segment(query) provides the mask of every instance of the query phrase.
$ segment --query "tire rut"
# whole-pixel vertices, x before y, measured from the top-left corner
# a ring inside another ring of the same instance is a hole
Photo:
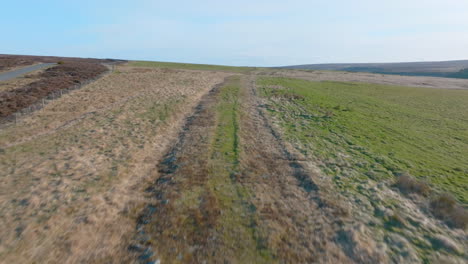
[[[188,117],[175,143],[157,167],[160,177],[146,191],[153,201],[145,207],[138,220],[135,241],[127,248],[136,255],[139,263],[154,263],[151,261],[178,261],[190,263],[215,262],[227,262],[235,256],[235,252],[238,245],[234,245],[227,239],[232,233],[230,227],[224,222],[227,214],[232,224],[237,224],[238,218],[231,216],[236,213],[244,213],[247,207],[235,183],[231,182],[235,177],[230,173],[225,178],[225,182],[219,180],[220,171],[211,162],[221,155],[213,150],[213,142],[218,124],[217,115],[220,91],[228,80],[217,85],[204,96],[192,115]],[[219,193],[225,190],[230,190],[234,194],[227,196]],[[226,204],[231,205],[237,209],[226,208]]]
[[[347,210],[331,192],[330,187],[322,178],[311,162],[304,159],[294,153],[281,138],[280,133],[274,128],[263,109],[261,101],[257,94],[254,76],[249,76],[243,84],[246,88],[243,100],[243,117],[241,121],[242,133],[241,131],[242,152],[241,165],[245,184],[249,184],[256,195],[252,201],[257,211],[257,231],[264,242],[264,247],[268,249],[279,263],[352,263],[356,261],[349,257],[337,240],[338,232],[349,223]],[[373,261],[373,256],[368,256],[369,261]]]
[[[342,229],[350,224],[347,210],[311,162],[298,155],[284,142],[264,111],[256,90],[254,77],[245,75],[241,79],[239,126],[234,129],[239,138],[234,141],[238,155],[234,171],[227,163],[223,165],[223,153],[215,149],[219,139],[219,113],[220,91],[227,81],[216,86],[204,96],[192,115],[186,121],[177,140],[157,167],[160,176],[146,191],[152,202],[146,205],[137,222],[135,240],[128,248],[140,263],[176,262],[193,263],[251,263],[350,263],[359,262],[350,251],[357,252],[370,263],[379,261],[379,257],[352,243],[343,243]],[[213,167],[213,160],[221,163]],[[220,175],[229,171],[228,177]]]
[[[180,183],[178,177],[185,177],[180,180],[191,180],[191,184],[196,185],[201,185],[206,174],[208,154],[206,150],[209,145],[209,140],[212,136],[215,123],[214,109],[213,109],[219,89],[224,83],[217,85],[205,95],[195,109],[194,114],[187,118],[175,144],[168,152],[158,166],[160,177],[146,191],[152,198],[154,202],[146,206],[138,220],[137,227],[138,234],[136,238],[137,243],[133,245],[129,246],[129,250],[138,252],[138,260],[143,263],[147,263],[156,256],[154,249],[156,242],[154,239],[167,239],[169,243],[164,246],[168,251],[175,249],[177,251],[177,225],[174,224],[176,215],[172,211],[176,209],[171,208],[170,200],[174,200],[183,187]],[[166,229],[174,231],[171,238],[165,233]],[[157,248],[161,251],[161,246]],[[150,228],[154,225],[154,229]]]

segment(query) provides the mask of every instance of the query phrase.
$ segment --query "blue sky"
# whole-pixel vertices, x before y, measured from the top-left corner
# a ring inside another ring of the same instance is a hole
[[[0,42],[0,53],[131,59],[256,66],[271,66],[318,63],[355,62],[388,62],[468,59],[468,1],[464,0],[352,0],[291,0],[287,1],[237,0],[232,2],[209,0],[186,1],[110,0],[63,0],[59,1],[41,0],[15,0],[2,3],[0,21],[3,26]]]

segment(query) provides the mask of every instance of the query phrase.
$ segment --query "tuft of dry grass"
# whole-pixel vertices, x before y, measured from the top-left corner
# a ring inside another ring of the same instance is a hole
[[[439,218],[445,221],[452,226],[457,228],[466,229],[468,226],[468,212],[466,209],[459,205],[455,198],[451,195],[447,194],[441,194],[432,199],[430,203],[431,210],[434,215]]]
[[[423,196],[427,196],[430,194],[431,190],[428,184],[424,182],[418,180],[413,177],[407,173],[403,173],[397,177],[395,185],[404,193],[408,194],[411,193],[415,193]]]
[[[437,196],[431,198],[430,204],[430,208],[433,215],[442,220],[446,221],[450,226],[458,228],[466,229],[468,225],[468,211],[460,205],[452,195],[445,193],[435,195]],[[397,177],[395,184],[404,194],[415,193],[427,197],[433,192],[430,186],[424,182],[416,179],[407,173],[403,173]]]

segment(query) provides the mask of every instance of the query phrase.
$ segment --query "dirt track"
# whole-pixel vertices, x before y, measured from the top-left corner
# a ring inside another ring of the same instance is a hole
[[[238,153],[234,161],[226,160],[218,147],[230,134],[219,135],[219,129],[227,125],[221,113],[226,96],[222,90],[230,84],[217,85],[203,98],[193,114],[187,120],[177,140],[158,166],[159,175],[147,189],[149,202],[141,213],[136,228],[136,234],[128,249],[137,262],[190,263],[417,263],[419,259],[410,244],[405,244],[404,248],[392,241],[399,239],[403,243],[407,240],[392,231],[382,235],[380,226],[368,226],[366,221],[380,223],[381,219],[366,205],[375,199],[380,201],[381,197],[367,198],[341,194],[328,177],[317,168],[317,161],[302,156],[292,145],[282,140],[281,132],[274,124],[264,109],[265,102],[256,94],[255,75],[242,75],[237,82],[240,88],[234,100],[240,104],[232,118],[238,129],[233,133],[238,142],[234,147],[234,152]],[[420,212],[411,201],[394,192],[387,185],[382,185],[381,195],[413,209],[399,212],[406,217],[419,218],[430,224],[410,233],[409,241],[416,241],[421,235],[435,232],[449,235],[461,242],[463,235],[452,232]],[[367,192],[370,185],[362,184],[362,193]],[[355,203],[361,198],[366,203]]]
[[[136,240],[144,243],[130,246],[134,251],[140,251],[139,259],[146,261],[155,253],[151,247],[144,248],[149,241],[165,241],[152,245],[160,252],[168,257],[176,258],[180,254],[189,250],[190,244],[199,244],[200,248],[194,252],[196,256],[190,259],[199,261],[204,256],[211,255],[216,245],[215,237],[209,242],[210,226],[209,221],[215,221],[218,208],[208,208],[207,204],[213,201],[208,190],[199,207],[192,210],[171,206],[183,192],[200,186],[205,189],[207,179],[210,142],[213,136],[215,125],[215,109],[216,99],[221,85],[217,85],[207,94],[203,98],[195,110],[194,114],[187,118],[186,122],[175,144],[168,152],[158,167],[160,175],[153,185],[146,190],[155,201],[148,205],[145,210],[139,218],[137,229],[140,233]],[[195,217],[199,215],[205,223],[199,223],[201,230],[197,230],[197,234],[192,233],[188,230],[183,230],[184,224],[180,222],[187,217]],[[171,248],[176,248],[176,251],[171,251]]]
[[[126,236],[132,234],[135,226],[134,217],[140,212],[139,205],[142,201],[146,179],[154,175],[152,170],[168,145],[181,126],[182,118],[192,110],[199,98],[215,84],[220,82],[228,74],[204,72],[187,72],[159,69],[150,70],[123,66],[119,66],[118,71],[107,75],[95,82],[52,101],[42,109],[24,117],[16,125],[0,129],[0,173],[1,177],[0,198],[1,223],[3,227],[0,231],[0,263],[64,263],[101,263],[106,259],[118,264],[127,254]],[[23,201],[20,205],[15,201]]]
[[[416,263],[420,260],[408,241],[420,241],[421,235],[444,234],[458,247],[467,235],[457,231],[450,231],[418,210],[414,204],[385,185],[370,181],[357,182],[359,193],[338,193],[330,178],[317,168],[318,160],[301,155],[292,143],[282,139],[282,133],[266,110],[264,100],[257,93],[256,74],[237,75],[215,72],[186,71],[119,66],[117,71],[82,89],[74,91],[27,117],[14,127],[0,131],[1,170],[0,206],[2,226],[0,245],[0,256],[9,262],[30,263],[35,261],[54,263],[159,263],[221,263]],[[382,231],[380,209],[374,206],[374,201],[391,200],[405,208],[399,214],[423,221],[400,232]]]
[[[385,260],[383,253],[365,244],[355,243],[350,250],[340,245],[337,235],[353,222],[345,205],[338,200],[329,183],[309,160],[302,159],[283,141],[264,113],[260,99],[256,96],[255,80],[254,76],[243,76],[239,82],[240,89],[239,130],[235,136],[239,139],[239,155],[238,166],[231,167],[230,175],[224,175],[225,171],[216,169],[219,154],[213,146],[217,141],[215,129],[223,125],[217,116],[217,105],[221,99],[220,90],[222,85],[215,86],[201,101],[193,115],[187,119],[178,139],[158,166],[160,175],[147,189],[148,195],[152,200],[141,214],[136,228],[137,234],[129,249],[140,263],[160,260],[164,263],[176,260],[187,263],[238,263],[285,263],[351,263],[356,262],[375,263]],[[365,235],[363,230],[360,235]]]

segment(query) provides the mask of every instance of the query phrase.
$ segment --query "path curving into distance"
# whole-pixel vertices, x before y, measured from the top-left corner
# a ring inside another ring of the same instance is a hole
[[[16,78],[22,75],[41,69],[51,66],[56,65],[56,63],[42,63],[44,64],[40,64],[29,66],[19,69],[7,72],[1,73],[0,74],[0,81],[5,81]]]

